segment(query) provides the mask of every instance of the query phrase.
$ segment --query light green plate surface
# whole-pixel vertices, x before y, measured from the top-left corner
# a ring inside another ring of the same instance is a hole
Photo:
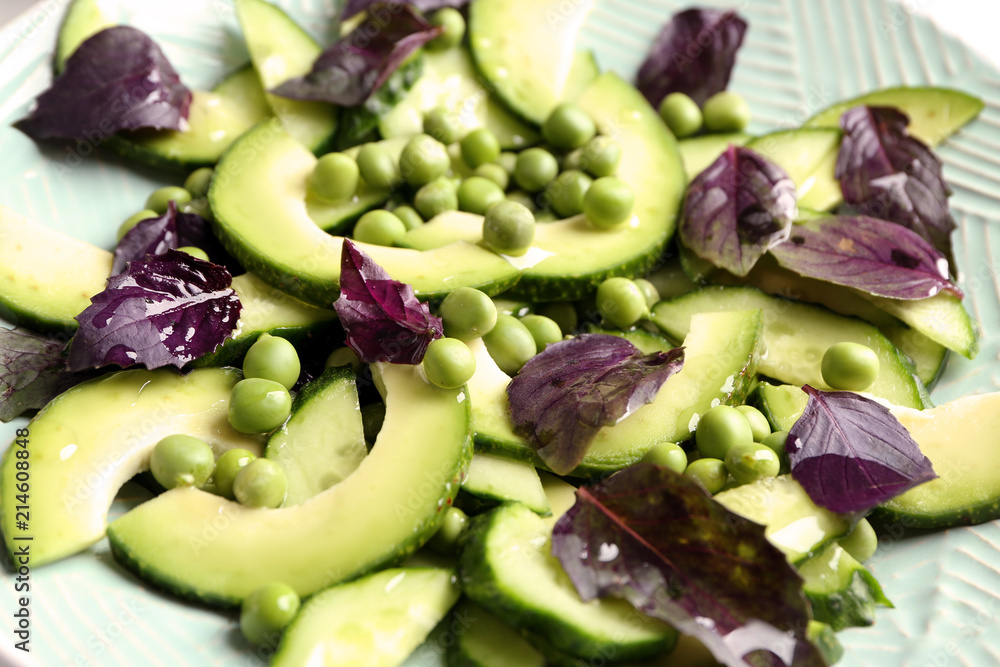
[[[746,96],[754,112],[753,132],[793,127],[827,104],[871,89],[892,84],[941,84],[959,88],[983,97],[988,104],[980,119],[940,149],[947,177],[955,191],[951,206],[959,225],[956,252],[971,312],[982,322],[986,336],[977,362],[954,359],[933,397],[938,403],[968,393],[996,390],[1000,383],[1000,307],[997,270],[1000,250],[1000,73],[928,22],[885,0],[757,0],[734,3],[751,23],[731,87]],[[32,663],[46,667],[221,665],[266,665],[266,656],[253,651],[240,639],[234,617],[182,604],[151,591],[115,565],[103,543],[90,552],[31,573]],[[847,650],[843,665],[993,666],[1000,662],[1000,526],[993,524],[913,536],[904,527],[881,545],[872,564],[896,610],[880,610],[876,626],[840,633]],[[51,52],[63,2],[46,1],[0,33],[0,203],[80,238],[111,248],[118,223],[141,206],[150,189],[166,183],[158,174],[105,157],[95,157],[91,146],[40,148],[8,125],[25,114],[34,96],[49,84]],[[106,0],[157,39],[188,84],[204,88],[248,58],[239,38],[230,0],[175,0],[165,3],[142,0]],[[585,27],[584,44],[596,50],[601,65],[632,77],[656,31],[672,11],[688,6],[687,0],[601,0]],[[6,570],[0,574],[0,665],[18,665],[25,656],[12,652],[12,618],[16,597],[12,575]],[[280,0],[321,39],[331,0]],[[440,652],[429,646],[409,664],[438,665]],[[21,422],[0,426],[0,440],[7,443]]]

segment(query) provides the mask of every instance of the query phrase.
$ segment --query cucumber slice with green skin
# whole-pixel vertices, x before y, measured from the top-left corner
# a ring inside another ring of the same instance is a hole
[[[546,659],[513,628],[478,604],[466,600],[459,603],[453,613],[456,620],[464,628],[464,632],[456,633],[457,640],[448,647],[446,655],[446,667],[546,667]]]
[[[251,58],[264,91],[270,91],[290,79],[307,74],[322,51],[320,46],[280,8],[264,0],[236,0],[235,8]],[[267,103],[291,136],[317,155],[324,153],[333,141],[337,125],[337,109],[328,103],[293,100],[266,93]]]
[[[387,405],[385,421],[374,446],[359,468],[348,478],[299,506],[275,509],[250,508],[192,488],[172,489],[115,520],[107,530],[114,558],[148,582],[183,597],[219,606],[237,605],[254,590],[272,581],[284,581],[304,597],[331,585],[354,578],[403,558],[426,542],[439,528],[471,457],[471,415],[465,390],[443,390],[426,383],[415,366],[378,364],[371,367]]]
[[[776,477],[765,478],[718,493],[713,498],[732,512],[765,526],[765,535],[773,545],[783,552],[791,563],[797,564],[817,553],[828,543],[847,534],[852,526],[848,519],[815,504],[803,488],[789,474]]]
[[[56,397],[26,426],[30,433],[23,448],[16,442],[7,452],[0,471],[0,524],[9,552],[16,551],[16,537],[25,534],[15,529],[15,506],[25,504],[17,501],[17,451],[28,451],[31,464],[31,565],[38,566],[81,552],[104,536],[108,511],[119,488],[138,473],[149,468],[149,456],[156,443],[165,436],[181,432],[209,442],[217,456],[229,449],[241,447],[260,455],[263,449],[261,437],[238,434],[228,423],[228,406],[231,389],[243,376],[234,369],[200,369],[183,376],[173,370],[125,370],[84,382]]]
[[[395,667],[402,664],[447,614],[461,594],[453,571],[446,569],[418,568],[392,568],[322,591],[307,601],[287,629],[270,663],[272,667],[301,667],[307,665],[337,665],[341,667]]]
[[[513,112],[539,126],[563,98],[573,65],[577,34],[593,5],[593,0],[566,3],[558,0],[478,0],[469,7],[468,29],[470,48],[477,68],[490,87]]]
[[[803,127],[839,127],[839,120],[844,111],[859,105],[898,107],[910,118],[908,132],[933,148],[976,117],[984,107],[982,100],[958,90],[936,87],[898,87],[884,89],[865,94],[855,98],[837,103],[817,113],[805,122]]]
[[[367,454],[354,372],[348,367],[329,368],[317,378],[304,386],[294,399],[290,419],[268,439],[265,456],[281,465],[289,482],[283,507],[299,505],[342,481],[357,470]]]
[[[764,313],[763,349],[767,351],[759,363],[760,373],[786,383],[800,386],[807,384],[820,389],[828,389],[822,378],[820,363],[826,350],[835,342],[850,341],[866,345],[877,353],[880,363],[879,377],[867,391],[894,404],[920,409],[927,407],[923,385],[912,373],[909,361],[877,328],[866,322],[836,314],[821,307],[771,296],[754,288],[710,286],[668,301],[662,301],[653,308],[652,319],[668,336],[677,339],[687,334],[689,317],[695,313],[714,312],[760,308]]]
[[[629,341],[644,354],[649,354],[657,352],[666,352],[676,347],[666,337],[659,333],[640,329],[634,329],[626,331],[613,329],[605,329],[590,322],[586,328],[588,333],[611,335],[619,336]]]
[[[678,144],[686,174],[690,180],[699,174],[714,162],[731,145],[742,146],[753,139],[751,135],[743,133],[727,133],[725,134],[709,134],[680,140]]]
[[[623,661],[644,659],[668,651],[677,640],[676,630],[643,614],[622,599],[598,598],[584,604],[556,558],[551,555],[551,534],[554,519],[543,519],[521,504],[505,504],[490,513],[474,518],[464,539],[459,561],[460,577],[465,594],[515,628],[543,635],[555,648],[569,655],[586,659],[609,655]]]
[[[653,446],[664,441],[679,442],[689,437],[696,426],[699,416],[711,407],[720,403],[736,405],[743,403],[756,376],[763,322],[759,310],[708,315],[693,319],[691,331],[685,341],[685,362],[683,368],[662,385],[653,402],[639,408],[626,419],[598,431],[583,461],[571,474],[580,477],[602,476],[636,462]],[[506,391],[510,378],[497,367],[479,339],[469,344],[477,360],[476,372],[468,384],[472,401],[477,446],[533,462],[541,468],[545,465],[523,439],[514,433]]]
[[[476,452],[470,463],[467,476],[462,485],[462,491],[473,495],[496,505],[506,501],[519,502],[540,515],[547,516],[551,514],[551,508],[535,467],[528,463],[485,452]]]
[[[780,166],[789,174],[796,186],[798,205],[808,209],[821,210],[830,210],[842,202],[843,198],[839,183],[834,175],[842,134],[838,128],[805,128],[774,132],[754,139],[746,144],[747,148],[754,150]]]
[[[892,407],[893,414],[908,431],[932,463],[938,478],[922,484],[888,501],[875,510],[875,516],[881,521],[916,528],[940,528],[958,525],[982,523],[1000,518],[1000,452],[995,443],[1000,429],[1000,392],[964,397],[929,410],[919,411]]]
[[[920,332],[903,325],[880,327],[890,341],[909,358],[913,365],[917,376],[928,390],[932,390],[947,366],[950,351],[942,345],[928,338]]]
[[[111,253],[34,222],[6,207],[0,206],[0,311],[0,318],[38,330],[69,335],[76,331],[78,324],[74,318],[90,305],[90,298],[104,290],[111,271],[113,257]]]
[[[799,564],[798,569],[804,580],[804,591],[812,609],[814,619],[827,624],[837,631],[850,627],[871,626],[875,621],[876,607],[880,605],[892,607],[892,603],[886,598],[878,581],[866,567],[835,542],[828,545],[823,551]]]
[[[799,386],[786,384],[782,385],[774,385],[767,382],[760,382],[750,397],[750,403],[758,408],[766,417],[773,431],[789,431],[802,415],[808,402],[808,395]]]

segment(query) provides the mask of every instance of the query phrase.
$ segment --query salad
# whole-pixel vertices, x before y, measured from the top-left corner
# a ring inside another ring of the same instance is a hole
[[[457,43],[467,20],[443,11],[431,24],[415,9],[388,16],[382,45],[375,35],[363,72],[345,84],[334,75],[359,64],[335,48],[315,60],[321,49],[266,3],[240,2],[240,22],[257,69],[238,70],[211,91],[190,95],[167,58],[138,31],[111,27],[86,1],[73,3],[60,32],[55,67],[82,88],[54,91],[20,128],[41,139],[73,125],[60,115],[70,99],[95,83],[74,80],[73,58],[134,48],[160,82],[165,107],[122,118],[119,129],[188,127],[198,141],[162,142],[144,130],[107,140],[109,148],[159,167],[181,165],[186,173],[219,162],[209,184],[191,176],[183,188],[161,188],[146,203],[153,210],[126,221],[114,257],[81,243],[78,247],[4,209],[6,247],[38,236],[52,242],[42,251],[7,256],[38,261],[48,251],[51,275],[101,293],[70,337],[62,297],[73,290],[55,289],[54,298],[15,304],[13,315],[47,330],[68,333],[43,340],[25,334],[21,357],[60,359],[71,375],[56,373],[42,391],[54,395],[108,365],[200,366],[182,380],[169,370],[108,375],[101,391],[72,408],[73,398],[97,384],[83,384],[44,412],[49,422],[14,422],[14,444],[46,436],[59,411],[98,441],[118,418],[113,397],[144,391],[152,411],[180,402],[163,421],[199,412],[198,404],[236,406],[221,427],[207,424],[218,449],[264,450],[261,433],[273,431],[265,458],[300,496],[302,511],[282,492],[286,509],[235,509],[219,496],[183,486],[141,506],[111,528],[114,559],[156,586],[209,604],[230,604],[262,594],[254,565],[233,579],[233,559],[218,557],[205,571],[184,554],[221,549],[244,525],[266,537],[231,545],[267,562],[308,563],[312,555],[352,545],[338,562],[320,559],[326,572],[293,566],[295,580],[283,581],[307,596],[380,565],[398,561],[433,536],[439,551],[459,553],[459,569],[467,600],[443,619],[459,593],[446,569],[387,570],[316,595],[309,602],[324,623],[354,604],[362,616],[373,598],[367,587],[401,586],[400,599],[431,600],[419,613],[425,633],[405,627],[417,644],[442,619],[436,637],[413,657],[452,641],[464,645],[475,638],[506,644],[521,640],[508,624],[529,635],[524,651],[532,660],[564,661],[601,654],[617,660],[641,660],[672,645],[674,635],[629,607],[605,598],[591,621],[527,621],[495,599],[496,578],[517,577],[533,560],[512,567],[496,557],[496,541],[552,536],[553,550],[580,596],[612,592],[655,617],[690,631],[712,595],[698,601],[681,593],[683,613],[640,587],[611,585],[588,560],[580,540],[596,540],[602,564],[616,559],[638,533],[629,523],[648,498],[613,509],[612,499],[659,487],[674,494],[687,519],[702,511],[739,530],[711,548],[733,549],[754,569],[754,592],[766,608],[791,602],[766,597],[798,581],[788,561],[805,574],[840,544],[855,556],[874,543],[860,516],[881,504],[888,536],[901,527],[949,525],[990,518],[977,501],[948,505],[928,519],[894,498],[937,475],[968,474],[931,467],[919,409],[931,407],[923,387],[939,377],[948,349],[973,357],[978,336],[960,301],[947,208],[888,233],[882,216],[899,218],[894,201],[872,195],[899,154],[926,170],[910,177],[941,200],[948,188],[926,144],[937,144],[979,112],[978,99],[946,89],[887,90],[813,118],[811,128],[753,138],[743,133],[747,108],[740,97],[720,97],[747,26],[740,17],[722,12],[682,13],[673,20],[715,22],[729,41],[705,74],[676,84],[694,99],[663,107],[667,125],[679,136],[696,132],[700,113],[714,131],[682,142],[678,152],[662,122],[630,86],[575,53],[574,40],[583,12],[565,16],[552,48],[526,55],[539,74],[508,84],[509,63],[526,52],[499,39],[504,28],[539,6],[478,1],[469,9],[469,38],[476,66],[495,94],[470,118],[443,112],[451,101],[440,91],[457,79],[461,85],[482,85]],[[312,406],[353,384],[353,373],[324,370],[334,303],[351,352],[340,348],[326,365],[337,369],[352,353],[373,364],[373,384],[357,383],[368,409],[337,428],[356,436],[321,484],[306,445],[317,425]],[[237,399],[240,374],[218,366],[241,366],[248,376],[257,336],[277,328],[298,328],[298,362],[308,383],[280,377],[287,406]],[[836,655],[830,628],[801,626],[806,616],[770,617],[770,611],[726,610],[755,638],[742,646],[768,649],[782,661],[820,664]],[[151,344],[127,317],[121,328],[125,339],[108,338],[99,331],[116,317],[108,314],[150,305],[150,284],[191,318],[165,324],[153,314],[140,318],[160,328]],[[753,401],[748,459],[728,461],[730,418],[709,406]],[[837,285],[866,296],[849,300],[848,314],[877,320],[878,326],[766,295],[768,291],[810,300]],[[577,505],[553,526],[538,517],[573,505],[571,487],[543,475],[539,480],[530,462],[580,480],[653,458],[581,491]],[[152,623],[161,606],[130,609],[109,631],[93,630],[91,648],[114,657],[127,625]],[[393,543],[391,551],[356,538],[380,525],[375,543],[392,534],[378,503],[418,515],[411,538]],[[783,504],[824,525],[825,536],[808,544],[782,542],[773,534],[800,518],[767,508]],[[670,92],[659,42],[639,75],[639,87],[656,104]],[[280,544],[329,509],[328,523],[345,527],[343,536],[302,535],[315,545],[286,555]],[[537,349],[524,355],[516,344],[491,337],[479,311],[497,313],[508,331],[524,329]],[[870,482],[818,493],[831,461],[853,465]],[[661,262],[657,235],[674,227],[667,212],[682,206],[685,173],[690,177],[673,261]],[[860,341],[818,374],[793,356],[823,352],[840,338]],[[812,614],[833,626],[863,623],[864,612],[847,621],[829,595],[810,596]],[[737,235],[715,226],[727,215],[709,210],[719,187],[740,202]],[[362,500],[350,495],[379,469],[398,494]],[[73,507],[125,480],[70,484],[75,495],[62,499],[72,517]],[[561,368],[580,365],[579,395],[546,395]],[[551,58],[561,58],[563,96],[577,100],[551,115]],[[38,541],[38,560],[58,560],[88,546],[88,526],[73,525],[81,540],[45,552]],[[949,428],[968,428],[973,447],[990,427],[969,420],[977,411],[955,409]],[[453,630],[463,617],[488,615],[479,603],[499,616],[484,634]],[[493,207],[497,179],[549,198],[509,198]],[[862,578],[871,605],[887,602],[878,584],[861,564],[846,574]],[[157,492],[170,485],[169,460],[138,480]],[[627,538],[610,538],[587,511],[616,516]],[[477,454],[459,495],[467,453],[464,423],[477,430]],[[243,506],[277,506],[272,498],[234,485]],[[579,635],[579,627],[603,628],[617,621],[627,639]],[[447,494],[423,499],[419,474],[431,473]],[[581,406],[601,394],[601,422],[585,424]],[[560,597],[567,588],[528,578],[527,591]],[[343,149],[339,159],[318,162],[311,155],[332,139]],[[194,531],[176,517],[216,517],[225,523]],[[71,181],[74,151],[53,158],[54,168]],[[218,466],[195,483],[224,494]],[[868,437],[879,443],[871,456],[859,456],[849,444]],[[392,165],[417,165],[378,182],[384,154]],[[324,632],[305,616],[296,621],[297,637]],[[768,333],[768,322],[790,323],[790,342]],[[450,163],[465,174],[459,190],[442,178]],[[394,179],[406,179],[413,200],[392,198]],[[38,526],[60,513],[41,495]],[[448,141],[408,137],[438,124]],[[340,192],[344,169],[362,172],[351,191]],[[842,194],[852,207],[842,217],[818,213],[836,206]],[[417,215],[415,227],[397,235],[404,208]],[[843,261],[843,241],[872,250]],[[456,548],[453,532],[462,532],[463,516],[478,515]],[[717,658],[739,660],[733,646],[714,647]],[[352,109],[331,125],[330,102]],[[885,152],[883,163],[872,164],[872,135]],[[299,41],[276,52],[273,39],[294,35]],[[149,498],[142,485],[130,486],[126,500]],[[587,328],[568,323],[566,318],[598,315]],[[740,515],[770,527],[770,542]],[[264,277],[229,281],[245,267]],[[508,173],[497,154],[518,152]],[[4,497],[6,534],[17,528]],[[624,272],[649,277],[639,284],[613,275]],[[88,553],[50,568],[81,566]],[[869,390],[874,399],[827,390]],[[60,259],[86,256],[67,272]],[[699,396],[685,409],[677,401],[687,393]],[[105,450],[115,468],[124,450]],[[475,487],[499,480],[501,493]],[[703,490],[719,491],[720,504],[709,501]],[[336,237],[353,227],[354,244]],[[16,482],[15,454],[5,464]],[[909,303],[933,303],[930,315]],[[692,576],[693,563],[680,567],[681,578]],[[115,437],[130,437],[123,418]],[[791,433],[770,445],[771,431]],[[720,286],[697,290],[692,279]],[[106,60],[109,71],[132,65]],[[221,618],[189,607],[185,613]]]

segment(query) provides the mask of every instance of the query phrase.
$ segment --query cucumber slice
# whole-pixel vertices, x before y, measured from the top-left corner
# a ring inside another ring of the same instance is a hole
[[[765,526],[765,535],[773,545],[783,552],[791,563],[796,564],[815,554],[828,543],[848,533],[852,526],[848,519],[815,504],[803,488],[789,474],[776,477],[765,478],[718,493],[713,497],[732,512]]]
[[[843,198],[839,183],[834,175],[842,134],[839,129],[827,128],[805,128],[774,132],[754,139],[745,146],[761,154],[785,169],[796,185],[798,205],[808,209],[821,210],[830,210],[842,202]]]
[[[875,623],[876,606],[881,605],[892,607],[892,603],[886,598],[878,581],[866,567],[835,542],[828,545],[823,551],[799,564],[798,569],[804,580],[804,591],[810,603],[814,619],[827,624],[837,631],[850,627],[870,626]]]
[[[258,454],[262,452],[262,437],[238,434],[228,423],[229,395],[242,375],[234,369],[200,369],[183,376],[171,370],[125,370],[84,382],[58,396],[29,423],[30,436],[24,449],[30,453],[32,515],[31,528],[31,565],[40,566],[82,551],[104,537],[108,511],[119,488],[133,476],[149,467],[149,456],[156,443],[167,435],[181,433],[200,438],[211,444],[217,456],[230,448],[241,447]],[[16,444],[8,449],[0,471],[0,525],[9,551],[13,554],[17,546],[14,507],[25,504],[17,501],[17,451],[23,449]]]
[[[789,431],[802,415],[808,402],[808,395],[799,386],[786,384],[777,386],[767,382],[761,382],[755,389],[750,401],[754,405],[763,413],[774,431]]]
[[[940,378],[946,368],[949,357],[949,350],[944,346],[928,338],[917,330],[901,325],[880,327],[890,341],[912,361],[916,374],[927,389],[931,390]]]
[[[896,404],[919,409],[926,407],[924,385],[911,373],[909,361],[879,330],[867,322],[839,315],[820,307],[767,295],[755,288],[711,286],[658,304],[653,309],[652,319],[668,336],[677,339],[687,334],[689,317],[695,313],[714,312],[758,308],[764,311],[763,346],[767,353],[762,356],[759,367],[760,373],[788,384],[828,388],[821,378],[820,363],[825,350],[836,342],[851,341],[866,345],[875,351],[880,361],[880,375],[868,392]]]
[[[481,606],[467,600],[460,603],[453,613],[456,622],[464,631],[456,634],[458,639],[447,649],[447,667],[546,667],[545,657],[523,638],[517,631]]]
[[[650,354],[656,352],[666,352],[675,347],[666,337],[659,333],[640,329],[634,329],[626,331],[613,329],[605,329],[593,323],[587,323],[586,333],[593,333],[618,336],[629,341],[644,354]]]
[[[444,569],[393,568],[323,591],[308,600],[286,631],[270,663],[272,667],[299,667],[307,665],[336,665],[340,667],[395,667],[402,664],[445,616],[458,599],[460,591],[452,571]]]
[[[358,469],[367,454],[354,372],[348,367],[329,368],[317,378],[304,386],[294,399],[291,416],[285,424],[268,439],[265,456],[281,465],[287,476],[288,484],[284,507],[298,505],[342,481]]]
[[[69,56],[85,41],[95,34],[116,24],[105,16],[99,5],[97,0],[74,0],[67,9],[58,33],[53,67],[55,74],[61,73]]]
[[[730,145],[743,146],[754,137],[744,133],[728,133],[726,134],[711,134],[680,140],[678,144],[686,174],[690,180],[699,174],[714,162],[726,149]]]
[[[571,4],[559,0],[478,0],[470,5],[468,26],[470,47],[477,67],[489,86],[514,112],[537,125],[541,124],[563,97],[574,61],[577,34],[593,5],[593,0],[580,0]]]
[[[476,452],[473,457],[465,480],[462,485],[462,491],[490,502],[494,505],[507,501],[520,502],[536,513],[546,516],[551,514],[551,508],[536,470],[531,464],[485,452]]]

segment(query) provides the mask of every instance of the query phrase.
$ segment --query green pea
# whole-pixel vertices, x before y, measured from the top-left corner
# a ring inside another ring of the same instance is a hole
[[[164,488],[169,489],[179,486],[203,486],[211,476],[215,465],[215,458],[211,447],[201,439],[183,434],[174,434],[162,438],[153,448],[150,457],[150,468],[154,477]]]
[[[759,442],[767,446],[776,452],[780,458],[784,458],[786,455],[786,443],[789,432],[787,431],[776,431],[764,437]]]
[[[444,389],[455,389],[464,385],[470,380],[475,372],[476,364],[475,358],[466,344],[457,338],[439,338],[429,344],[422,362],[422,366],[424,373],[431,384]]]
[[[428,543],[430,548],[444,555],[451,555],[456,553],[459,540],[468,527],[469,517],[462,510],[455,507],[449,507],[445,513],[441,526]]]
[[[852,556],[860,562],[864,562],[873,556],[878,546],[878,537],[875,531],[867,519],[862,518],[848,535],[839,540],[839,544],[843,548]]]
[[[519,154],[512,152],[502,152],[495,161],[495,163],[502,167],[507,172],[509,177],[513,179]]]
[[[504,191],[508,188],[510,178],[508,172],[501,166],[494,162],[481,165],[475,169],[475,175],[492,181],[500,187]]]
[[[233,482],[233,493],[237,501],[243,505],[256,508],[277,508],[283,503],[287,492],[287,477],[282,467],[276,462],[266,458],[256,458],[248,463],[237,472]]]
[[[157,214],[162,215],[167,212],[169,203],[174,202],[178,208],[192,201],[193,198],[191,193],[182,187],[168,186],[159,189],[150,194],[146,201],[145,208],[155,211]]]
[[[150,209],[145,209],[131,216],[120,225],[117,232],[117,240],[120,241],[131,229],[144,220],[160,217],[161,215]]]
[[[719,405],[711,408],[704,413],[698,421],[695,433],[696,446],[700,456],[724,460],[727,451],[733,446],[753,443],[753,434],[749,423],[744,415],[734,407],[723,405]]]
[[[596,178],[615,175],[622,157],[622,150],[620,144],[609,136],[597,136],[592,139],[582,148],[579,159],[580,168]]]
[[[649,312],[645,297],[641,290],[632,280],[622,277],[613,277],[605,280],[599,285],[596,295],[596,306],[598,311],[607,323],[621,329],[628,329],[634,325],[640,320],[649,316]]]
[[[335,203],[344,201],[354,196],[357,190],[360,177],[360,169],[356,160],[343,153],[330,153],[320,157],[309,179],[309,188],[321,199]]]
[[[484,215],[495,204],[506,199],[504,192],[494,181],[478,176],[473,176],[463,180],[457,191],[458,209],[464,211]]]
[[[451,160],[445,145],[427,134],[419,134],[410,139],[403,149],[399,162],[399,170],[406,182],[413,187],[419,187],[431,182],[445,175],[450,167]]]
[[[414,205],[423,218],[429,220],[442,213],[458,209],[458,198],[456,188],[452,180],[445,178],[439,178],[419,188],[414,198]]]
[[[702,111],[694,100],[686,94],[679,92],[675,92],[664,97],[659,106],[659,114],[673,134],[678,138],[685,138],[695,134],[700,130],[704,120]]]
[[[722,460],[714,458],[701,458],[689,463],[683,474],[696,480],[713,496],[724,488],[728,480],[729,475],[725,464]]]
[[[183,252],[191,256],[204,261],[210,261],[208,254],[203,250],[197,247],[191,246],[183,246],[176,249],[180,252]]]
[[[763,413],[753,406],[747,405],[740,405],[735,408],[740,411],[745,417],[750,425],[754,442],[760,442],[771,434],[771,430],[770,425]]]
[[[421,226],[424,221],[418,212],[412,206],[404,205],[393,209],[392,213],[402,221],[407,231],[415,229]]]
[[[645,453],[641,460],[644,462],[651,463],[668,468],[679,474],[684,473],[688,466],[688,461],[686,452],[678,444],[671,442],[663,442],[655,445]]]
[[[592,183],[592,179],[581,171],[569,170],[561,173],[547,186],[546,191],[550,199],[552,208],[556,214],[564,218],[578,215],[583,212],[584,198]]]
[[[366,442],[374,443],[384,423],[386,408],[385,404],[381,402],[376,402],[362,406],[360,410],[362,419],[363,431]]]
[[[511,201],[502,201],[488,210],[485,216],[483,226],[483,241],[486,247],[497,253],[514,256],[519,256],[525,254],[533,242],[535,230],[535,219],[531,211],[522,205]]]
[[[208,193],[211,181],[215,171],[210,167],[203,167],[192,172],[185,181],[184,188],[191,194],[194,199],[204,198]]]
[[[531,212],[536,211],[538,208],[534,197],[522,191],[517,190],[506,193],[506,200],[517,203],[523,206]]]
[[[518,319],[510,315],[499,314],[495,325],[492,330],[482,337],[489,353],[502,371],[511,376],[516,375],[523,365],[536,354],[536,342],[528,328]]]
[[[234,481],[237,474],[241,469],[257,458],[253,453],[248,450],[240,448],[234,448],[223,453],[216,462],[214,472],[212,476],[217,494],[231,500],[235,499],[233,488]]]
[[[612,228],[628,220],[631,216],[634,203],[634,193],[629,185],[617,177],[609,176],[596,179],[587,192],[584,199],[584,212],[590,222],[599,228]]]
[[[242,603],[240,617],[240,628],[243,635],[251,644],[273,648],[277,646],[282,632],[293,620],[300,608],[300,598],[294,589],[284,583],[274,582],[253,591]]]
[[[880,366],[877,354],[870,348],[861,344],[850,342],[840,342],[829,347],[822,358],[821,367],[822,376],[825,383],[834,389],[853,391],[863,391],[869,388],[878,378]]]
[[[780,466],[778,455],[771,448],[759,443],[754,442],[735,445],[726,450],[725,464],[728,471],[739,484],[747,484],[766,477],[774,477],[779,474]]]
[[[574,333],[579,323],[578,315],[575,307],[572,303],[566,302],[551,302],[543,305],[539,310],[539,314],[543,315],[555,321],[559,326],[564,336]]]
[[[549,344],[558,342],[563,339],[561,327],[553,320],[540,314],[532,314],[521,317],[521,322],[526,326],[531,333],[536,343],[536,352],[542,352]]]
[[[704,125],[709,132],[718,133],[743,131],[749,123],[751,118],[751,111],[745,99],[740,95],[731,91],[722,91],[710,97],[704,104],[702,110],[704,118]]]
[[[656,287],[648,280],[640,278],[633,281],[643,294],[645,298],[648,307],[652,308],[657,303],[660,301],[660,296]]]
[[[214,215],[207,197],[193,199],[193,200],[177,208],[182,213],[198,215],[209,221],[214,220]]]
[[[361,366],[360,360],[356,352],[348,347],[344,346],[333,350],[328,356],[325,362],[325,369],[335,367],[350,366],[357,373]]]
[[[376,209],[368,212],[361,216],[355,226],[353,233],[354,239],[359,242],[382,246],[393,246],[406,232],[406,228],[402,220],[393,213],[383,209]]]
[[[427,134],[446,145],[454,143],[460,139],[463,129],[458,116],[455,112],[444,107],[436,107],[425,114],[423,122],[423,130]]]
[[[544,122],[542,128],[542,134],[547,142],[560,149],[569,150],[581,147],[596,135],[596,125],[588,113],[578,105],[571,103],[562,103],[555,108]]]
[[[454,47],[460,44],[465,33],[466,27],[465,19],[460,12],[455,9],[446,7],[435,12],[430,18],[430,23],[442,29],[441,33],[427,44],[426,48],[433,51],[446,50]]]
[[[499,158],[501,152],[499,142],[493,132],[486,127],[473,130],[461,140],[461,150],[462,158],[470,168],[474,169],[482,165],[490,163]]]
[[[559,168],[556,158],[549,152],[541,148],[529,148],[518,155],[514,173],[514,179],[521,188],[528,192],[538,192],[544,189],[546,185],[558,175]]]
[[[250,378],[239,381],[234,387],[231,394],[228,414],[230,423],[237,432],[248,434],[269,432],[280,426],[289,417],[291,406],[291,396],[284,386],[274,381],[261,378]]]
[[[287,339],[264,333],[254,342],[245,355],[242,368],[245,378],[261,378],[275,381],[290,390],[298,380],[301,370],[301,363],[295,347]]]
[[[400,182],[400,176],[397,163],[387,148],[377,143],[368,143],[361,147],[356,159],[361,178],[370,186],[374,188],[392,188]]]
[[[480,337],[489,332],[495,326],[498,314],[494,303],[483,291],[470,287],[461,287],[449,293],[440,304],[439,313],[443,321],[445,334],[449,337],[461,340],[469,340]]]

